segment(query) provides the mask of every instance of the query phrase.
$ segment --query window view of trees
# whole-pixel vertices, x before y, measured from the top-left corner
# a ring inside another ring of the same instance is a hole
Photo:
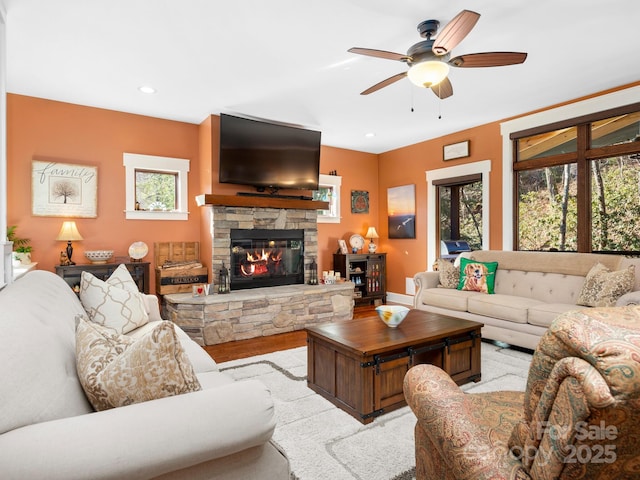
[[[574,163],[560,166],[550,167],[520,172],[518,176],[518,222],[519,250],[548,250],[553,248],[562,251],[577,251],[577,236],[576,167]]]
[[[438,185],[439,206],[440,240],[466,240],[473,251],[482,249],[482,181],[477,181],[458,185]]]
[[[518,155],[513,167],[516,174],[517,226],[516,246],[520,250],[544,250],[640,253],[640,223],[636,221],[640,214],[640,112],[631,111],[586,121],[573,127],[564,126],[551,131],[538,132],[516,139],[515,144]]]
[[[640,252],[640,202],[640,154],[604,159],[592,162],[592,209],[591,213],[592,221],[592,251],[633,251]]]
[[[172,211],[177,209],[176,199],[177,197],[177,174],[164,172],[141,170],[135,170],[135,188],[136,210],[161,211]]]

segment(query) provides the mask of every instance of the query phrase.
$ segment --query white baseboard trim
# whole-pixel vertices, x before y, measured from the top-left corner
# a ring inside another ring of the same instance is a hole
[[[413,304],[414,297],[410,295],[400,294],[391,292],[387,292],[387,303],[395,303],[410,306],[414,305]]]

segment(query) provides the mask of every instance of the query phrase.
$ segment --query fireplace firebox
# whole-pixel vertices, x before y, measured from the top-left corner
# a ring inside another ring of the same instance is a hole
[[[298,284],[304,284],[304,230],[300,229],[275,230],[263,229],[231,229],[230,276],[231,290],[247,289],[261,287]]]

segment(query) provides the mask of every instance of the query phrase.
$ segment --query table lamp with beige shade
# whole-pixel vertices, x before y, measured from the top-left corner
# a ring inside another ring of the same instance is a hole
[[[64,221],[61,228],[56,240],[61,241],[67,241],[66,253],[69,265],[75,265],[75,262],[72,261],[72,256],[73,250],[72,241],[79,241],[84,239],[80,234],[77,228],[75,221]]]
[[[375,253],[377,246],[373,241],[373,239],[378,239],[379,237],[375,228],[376,227],[369,227],[367,232],[364,238],[368,238],[370,240],[369,247],[368,249],[369,253]]]

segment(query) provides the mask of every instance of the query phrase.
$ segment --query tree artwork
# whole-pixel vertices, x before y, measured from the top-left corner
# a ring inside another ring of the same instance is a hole
[[[57,199],[62,199],[62,203],[67,204],[74,197],[78,196],[79,192],[75,185],[72,181],[64,180],[54,182],[52,190],[52,196]]]

